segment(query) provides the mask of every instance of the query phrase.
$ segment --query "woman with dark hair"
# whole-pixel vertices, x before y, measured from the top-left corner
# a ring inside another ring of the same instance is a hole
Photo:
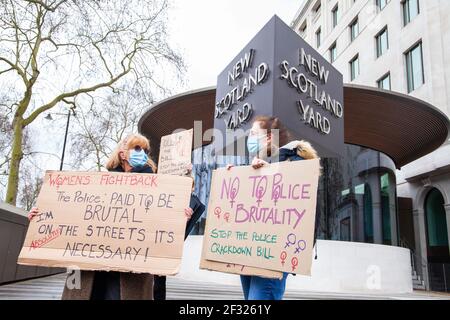
[[[267,116],[257,116],[254,121],[247,140],[247,148],[250,154],[254,157],[251,164],[254,169],[257,169],[274,162],[283,161],[294,161],[319,158],[317,153],[310,143],[303,140],[292,140],[291,135],[278,118]],[[281,300],[283,297],[288,273],[283,273],[282,279],[272,279],[255,276],[245,276],[241,275],[241,282],[245,299],[248,300]],[[318,220],[316,217],[316,228],[317,230]],[[231,170],[231,164],[226,167]],[[316,237],[316,232],[315,230],[314,241]]]

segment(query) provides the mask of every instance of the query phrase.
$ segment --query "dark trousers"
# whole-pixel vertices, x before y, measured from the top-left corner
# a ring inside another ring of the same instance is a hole
[[[120,272],[114,272],[96,271],[95,273],[93,285],[92,289],[91,300],[120,300]]]
[[[154,300],[166,300],[166,276],[156,276],[155,274],[154,279]]]

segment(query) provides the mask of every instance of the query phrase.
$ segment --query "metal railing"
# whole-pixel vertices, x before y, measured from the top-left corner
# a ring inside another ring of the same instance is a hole
[[[432,291],[446,292],[450,292],[450,263],[429,263],[421,256],[415,253],[415,250],[410,246],[406,240],[400,238],[399,245],[410,250],[412,271],[416,273],[421,280],[425,280],[424,272],[428,272],[428,289]]]
[[[411,262],[412,270],[423,280],[425,279],[424,274],[423,275],[425,269],[426,270],[428,266],[428,264],[426,260],[421,256],[417,254],[416,253],[414,249],[405,239],[401,238],[400,240],[399,238],[399,245],[410,250]]]
[[[428,263],[429,282],[430,290],[435,291],[446,292],[450,292],[450,263]]]

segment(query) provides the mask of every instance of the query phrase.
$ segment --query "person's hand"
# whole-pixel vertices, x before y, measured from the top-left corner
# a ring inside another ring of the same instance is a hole
[[[192,208],[188,207],[189,208],[185,208],[184,213],[185,211],[185,215],[188,221],[189,220],[190,220],[192,216],[193,212]]]
[[[258,169],[264,166],[264,165],[268,165],[268,162],[265,161],[261,159],[259,159],[255,157],[252,161],[251,165],[254,169]]]
[[[231,170],[231,168],[235,165],[231,164],[227,164],[226,166],[226,170]]]
[[[35,217],[35,216],[39,214],[39,209],[37,207],[33,207],[30,211],[28,215],[29,222],[30,221]]]
[[[190,164],[186,165],[185,169],[184,170],[183,175],[188,176],[190,176],[192,172],[193,166],[191,162]]]

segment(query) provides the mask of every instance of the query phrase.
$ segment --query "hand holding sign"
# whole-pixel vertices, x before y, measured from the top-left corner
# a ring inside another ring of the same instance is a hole
[[[223,168],[214,171],[213,175],[209,207],[215,209],[213,214],[208,216],[207,221],[203,246],[203,259],[210,261],[222,262],[277,271],[300,273],[306,275],[310,274],[312,259],[312,249],[316,204],[316,197],[319,173],[319,159],[294,162],[278,163],[274,165],[265,165],[256,172],[251,166],[234,168],[230,170]],[[227,219],[223,216],[228,213]]]

